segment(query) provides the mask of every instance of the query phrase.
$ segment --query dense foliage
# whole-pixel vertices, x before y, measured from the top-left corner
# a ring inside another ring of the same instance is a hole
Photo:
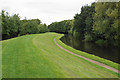
[[[88,40],[93,40],[91,39],[92,37],[92,29],[93,21],[93,17],[95,10],[95,3],[94,3],[90,6],[87,5],[82,7],[81,9],[81,13],[80,14],[76,14],[74,18],[74,23],[73,32],[73,36],[79,38],[81,38],[83,41],[84,39],[90,41]]]
[[[66,20],[59,22],[55,22],[49,25],[49,30],[55,32],[65,33],[69,33],[73,35],[75,39],[76,38],[77,38],[83,41],[92,41],[100,45],[106,45],[104,46],[110,45],[119,46],[120,44],[120,26],[118,26],[118,23],[120,23],[119,15],[118,14],[120,6],[119,8],[118,4],[120,4],[120,2],[111,2],[113,3],[107,2],[98,2],[96,3],[92,3],[90,6],[86,5],[81,8],[81,13],[75,15],[73,20]]]
[[[3,9],[1,14],[2,20],[2,24],[1,22],[2,26],[2,39],[4,39],[2,40],[11,38],[24,35],[29,34],[34,34],[46,32],[48,31],[48,29],[46,25],[47,24],[42,24],[40,20],[38,19],[33,19],[29,20],[25,19],[24,20],[20,20],[20,18],[18,14],[14,14],[13,16],[9,16],[8,12],[5,12]]]
[[[27,19],[21,20],[20,19],[20,18],[17,13],[12,16],[8,16],[10,15],[3,10],[0,17],[2,17],[2,31],[3,39],[7,39],[10,38],[27,34],[31,34],[42,33],[49,31],[52,32],[65,33],[72,34],[74,37],[79,39],[83,41],[92,41],[98,44],[103,45],[112,45],[119,46],[120,44],[120,26],[118,26],[118,23],[120,23],[119,15],[117,14],[120,14],[119,8],[120,10],[120,6],[117,5],[120,4],[120,2],[111,2],[113,3],[107,2],[99,2],[95,3],[92,3],[90,6],[86,5],[81,8],[81,13],[75,15],[73,20],[66,20],[58,22],[54,22],[47,26],[46,24],[41,24],[41,22],[39,19],[25,20]]]
[[[118,3],[114,2],[115,3],[111,2],[113,3],[105,2],[107,3],[96,3],[95,8],[95,12],[96,12],[94,16],[94,21],[93,30],[95,33],[98,41],[96,42],[100,41],[104,44],[108,44],[110,45],[115,44],[113,45],[118,45],[118,39],[120,36],[120,35],[118,31],[118,24],[120,21],[118,17]]]
[[[112,3],[108,2],[96,2],[98,3],[94,3],[90,6],[87,5],[81,8],[81,12],[80,14],[76,14],[74,18],[74,19],[73,36],[79,38],[80,38],[85,41],[93,41],[98,44],[103,45],[112,45],[119,46],[119,40],[120,34],[118,23],[120,23],[120,20],[118,16],[118,8],[120,8],[120,7],[119,7],[117,2]]]
[[[74,21],[70,20],[63,20],[65,21],[57,22],[53,22],[52,24],[48,25],[49,31],[52,32],[65,33],[69,33],[69,32],[72,27],[72,22]]]

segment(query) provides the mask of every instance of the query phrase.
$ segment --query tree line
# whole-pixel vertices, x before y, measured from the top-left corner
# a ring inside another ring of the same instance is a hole
[[[49,25],[48,24],[48,28],[50,32],[54,32],[61,33],[68,34],[71,29],[71,28],[73,25],[73,20],[63,20],[65,21],[55,22],[54,22]]]
[[[117,24],[120,23],[120,15],[117,14],[120,14],[120,10],[119,12],[120,6],[119,7],[120,3],[120,2],[95,2],[97,3],[92,3],[90,6],[86,5],[81,8],[81,10],[80,14],[77,14],[75,15],[73,20],[67,20],[59,22],[55,22],[51,24],[48,26],[50,30],[50,31],[68,33],[68,34],[72,34],[74,38],[81,39],[79,40],[90,42],[88,41],[93,42],[97,44],[107,46],[109,45],[120,46],[120,26]],[[65,26],[66,25],[68,26]]]
[[[24,20],[20,20],[20,16],[17,14],[13,14],[15,15],[10,16],[8,12],[5,12],[3,9],[0,16],[1,20],[1,24],[2,28],[1,26],[2,30],[1,28],[2,32],[2,40],[3,40],[16,37],[19,36],[25,35],[28,34],[37,34],[41,33],[48,32],[48,28],[46,24],[42,24],[42,22],[38,19],[33,19],[29,20],[25,19]]]
[[[81,12],[80,13],[75,15],[73,20],[66,20],[58,22],[54,22],[47,26],[46,24],[42,24],[42,22],[38,19],[33,19],[29,20],[25,19],[24,20],[20,20],[20,18],[18,14],[15,14],[11,16],[10,17],[9,13],[2,10],[0,17],[1,19],[2,17],[2,21],[0,21],[1,24],[0,25],[2,25],[2,40],[11,38],[28,34],[37,34],[46,32],[50,31],[51,32],[55,32],[69,34],[73,35],[73,37],[80,40],[90,42],[88,41],[93,42],[100,45],[109,45],[120,46],[120,26],[118,25],[120,22],[120,10],[119,12],[120,6],[120,2],[95,2],[90,5],[86,5],[81,8]],[[1,29],[0,31],[1,33]]]

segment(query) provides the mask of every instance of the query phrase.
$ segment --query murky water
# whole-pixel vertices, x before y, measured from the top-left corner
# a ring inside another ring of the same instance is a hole
[[[104,58],[112,61],[120,64],[120,62],[118,61],[120,61],[119,57],[120,53],[120,50],[116,47],[109,47],[111,46],[107,47],[103,47],[99,46],[94,43],[88,42],[82,42],[81,40],[75,39],[70,35],[65,35],[65,36],[61,38],[61,41],[67,45],[68,45],[78,50],[80,50],[88,53],[93,54],[102,58]]]

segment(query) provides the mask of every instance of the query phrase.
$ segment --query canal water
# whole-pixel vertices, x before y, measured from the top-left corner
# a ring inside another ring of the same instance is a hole
[[[63,36],[60,40],[67,45],[72,47],[78,50],[86,52],[90,54],[93,54],[102,58],[104,58],[112,61],[120,64],[119,60],[120,50],[116,47],[109,46],[107,47],[103,47],[91,42],[84,42],[80,40],[74,38],[72,37],[74,36],[70,35],[65,34],[65,36]]]

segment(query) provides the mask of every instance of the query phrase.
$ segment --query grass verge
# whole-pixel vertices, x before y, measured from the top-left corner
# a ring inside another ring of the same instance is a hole
[[[85,52],[77,50],[63,43],[63,42],[59,39],[65,35],[63,33],[62,35],[56,38],[57,43],[66,49],[72,52],[80,55],[93,60],[103,63],[118,70],[120,70],[119,65],[119,64],[106,59],[102,58],[99,57]]]

